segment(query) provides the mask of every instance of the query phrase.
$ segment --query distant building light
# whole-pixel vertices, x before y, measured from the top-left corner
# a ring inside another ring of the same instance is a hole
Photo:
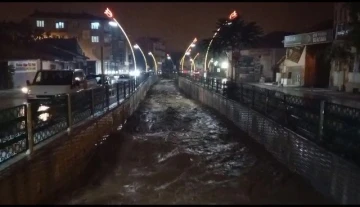
[[[93,36],[92,35],[91,40],[93,43],[98,43],[99,41],[99,36]]]
[[[100,25],[100,23],[98,22],[92,22],[91,25],[91,29],[99,29]]]
[[[39,27],[44,27],[44,20],[37,20],[36,22],[36,26]]]
[[[56,29],[63,29],[64,27],[64,22],[57,22],[55,26],[56,26]]]

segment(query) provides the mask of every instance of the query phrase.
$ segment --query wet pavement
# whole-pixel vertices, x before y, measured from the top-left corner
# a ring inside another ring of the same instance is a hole
[[[202,107],[197,103],[180,94],[171,80],[162,80],[153,87],[146,98],[132,117],[127,122],[123,129],[111,135],[99,144],[91,162],[82,178],[83,182],[80,187],[73,187],[73,191],[60,198],[59,204],[318,204],[331,203],[312,188],[308,182],[288,170],[271,157],[264,149],[238,130],[231,123],[216,115],[212,110]]]

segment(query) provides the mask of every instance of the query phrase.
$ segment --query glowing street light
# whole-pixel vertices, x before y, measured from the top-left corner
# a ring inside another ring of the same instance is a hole
[[[148,71],[148,66],[146,58],[142,50],[137,43],[136,45],[135,43],[134,48],[139,50],[141,53],[144,59],[145,63],[145,69],[147,73]]]
[[[193,67],[195,71],[196,67],[195,69],[196,65],[195,67],[195,61],[196,59],[199,55],[199,53],[197,53],[194,58],[193,58],[191,62],[192,62],[191,69],[191,73],[193,71],[192,69]]]
[[[153,59],[155,67],[156,75],[157,73],[157,63],[155,58],[153,54],[151,53],[153,52],[149,52],[148,55],[150,55]]]
[[[197,38],[193,38],[195,39],[193,40],[185,51],[186,51],[182,58],[181,59],[181,72],[183,72],[183,68],[184,60],[186,55],[190,55],[191,51],[190,47],[191,49],[191,47],[195,47],[195,43],[197,42]]]
[[[136,71],[136,61],[134,51],[132,47],[132,45],[126,33],[122,27],[119,23],[113,16],[113,14],[109,8],[106,8],[105,12],[104,13],[108,18],[112,19],[112,22],[114,23],[109,22],[109,25],[114,27],[118,26],[126,38],[127,40],[132,53],[134,64],[134,71]]]
[[[220,28],[218,28],[216,32],[214,34],[210,42],[209,43],[205,56],[204,63],[204,74],[206,77],[207,63],[207,58],[210,47],[214,39],[220,30]],[[238,15],[239,14],[235,11],[233,11],[229,16],[229,20],[231,20],[235,19]],[[231,25],[230,24],[228,24],[232,22],[227,22],[227,25]]]

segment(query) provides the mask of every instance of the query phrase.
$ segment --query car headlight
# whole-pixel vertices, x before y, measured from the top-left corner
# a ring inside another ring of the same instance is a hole
[[[22,89],[21,87],[21,91],[25,94],[26,94],[30,91],[29,90],[27,87],[23,87]]]

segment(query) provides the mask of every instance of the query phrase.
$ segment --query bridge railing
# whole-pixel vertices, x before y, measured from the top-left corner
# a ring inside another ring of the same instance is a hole
[[[255,85],[243,84],[237,85],[223,79],[195,77],[179,74],[181,76],[196,82],[200,85],[235,101],[245,105],[287,128],[319,145],[332,152],[356,164],[360,164],[360,109],[350,107],[333,103],[320,99],[314,99],[290,95],[280,92],[254,86]]]
[[[125,99],[133,93],[144,82],[149,79],[149,75],[139,77],[137,81],[131,80],[126,81],[69,94],[60,95],[50,99],[41,99],[30,101],[26,104],[0,110],[0,165],[10,160],[23,152],[32,153],[34,146],[58,134],[67,130],[70,132],[72,127],[92,117],[101,115],[110,109],[119,105]]]
[[[360,169],[358,160],[359,136],[359,110],[321,100],[290,96],[285,94],[258,88],[246,84],[237,86],[228,82],[228,90],[221,94],[210,89],[206,90],[203,85],[206,79],[178,78],[179,88],[186,94],[206,105],[218,111],[260,144],[278,160],[289,168],[309,181],[322,194],[342,204],[360,204]],[[338,155],[346,155],[345,159]]]

